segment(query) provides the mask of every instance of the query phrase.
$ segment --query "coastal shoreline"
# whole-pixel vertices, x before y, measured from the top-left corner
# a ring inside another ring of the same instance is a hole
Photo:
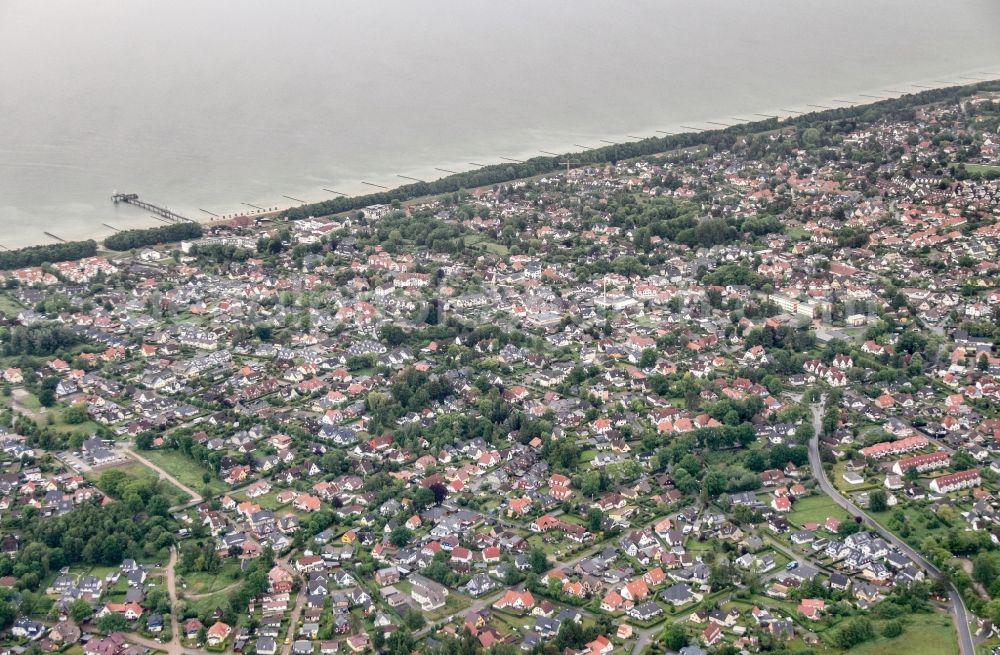
[[[673,128],[677,130],[669,133],[676,135],[723,129],[740,124],[751,126],[768,120],[765,116],[776,116],[780,124],[791,118],[813,114],[832,109],[871,106],[883,100],[905,97],[925,91],[972,86],[981,83],[998,81],[1000,78],[967,78],[957,74],[962,81],[954,84],[920,85],[909,83],[901,83],[896,86],[911,87],[915,90],[893,96],[876,97],[869,89],[846,95],[863,97],[864,101],[853,102],[849,104],[831,99],[818,100],[813,104],[799,105],[808,109],[801,111],[795,109],[790,112],[787,108],[765,109],[750,114],[755,120],[748,120],[744,117],[732,117],[716,116],[700,120],[684,120],[685,125],[675,124],[664,124],[658,127]],[[297,204],[287,203],[276,204],[268,203],[268,211],[242,214],[227,210],[218,216],[197,216],[191,211],[183,212],[187,218],[206,227],[221,225],[240,218],[254,218],[278,216],[291,209],[332,199],[326,198]],[[69,241],[92,239],[96,241],[101,252],[112,252],[103,248],[103,240],[112,234],[105,230],[101,230],[102,224],[97,224],[91,230],[82,234],[72,236],[58,235]],[[658,134],[647,134],[651,132],[666,134],[664,130],[648,127],[630,131],[645,136],[641,140],[625,135],[612,135],[612,139],[602,140],[601,148],[613,142],[621,143],[635,142],[649,138],[656,138]],[[366,183],[359,180],[354,182],[338,182],[337,185],[348,190],[343,196],[330,195],[334,197],[356,198],[371,194],[372,190],[363,188]],[[563,149],[557,146],[548,146],[546,150],[514,151],[511,160],[526,160],[538,156],[551,148],[553,153]],[[53,243],[42,233],[34,241],[14,244],[2,243],[9,250]],[[571,157],[586,151],[574,145],[558,155]],[[144,229],[158,226],[163,223],[154,222],[121,229]],[[463,168],[459,163],[445,163],[439,168],[433,168],[439,171],[446,168]],[[399,174],[392,180],[376,175],[372,179],[392,183],[398,182]],[[133,208],[137,216],[144,215],[143,209]],[[448,175],[439,175],[428,180],[442,179]],[[404,182],[393,187],[405,186],[411,182]],[[170,199],[151,198],[155,202]],[[297,195],[307,195],[299,191],[292,191]],[[697,130],[689,129],[688,124],[692,124]],[[410,179],[417,179],[417,170]],[[837,102],[842,104],[819,104]],[[743,119],[736,123],[735,118]],[[197,208],[197,212],[206,212]],[[109,216],[108,221],[115,220]]]

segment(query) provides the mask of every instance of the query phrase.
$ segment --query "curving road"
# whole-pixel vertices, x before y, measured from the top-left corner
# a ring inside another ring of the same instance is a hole
[[[809,460],[812,471],[821,489],[838,503],[852,516],[859,517],[868,528],[878,533],[886,540],[930,574],[936,576],[942,574],[939,569],[890,531],[883,527],[837,490],[830,482],[822,465],[818,445],[822,424],[822,418],[825,408],[825,397],[820,404],[812,406],[814,434],[809,444]],[[962,599],[955,586],[949,582],[949,592],[950,612],[958,634],[961,655],[976,655],[975,645],[969,623],[970,619]]]

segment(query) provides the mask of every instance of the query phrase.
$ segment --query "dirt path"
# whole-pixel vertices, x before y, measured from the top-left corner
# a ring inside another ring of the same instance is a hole
[[[176,588],[176,581],[175,568],[177,560],[177,551],[176,546],[171,546],[169,562],[166,570],[167,578],[167,585],[168,593],[171,605],[171,631],[172,639],[168,646],[170,655],[181,654],[181,649],[179,623],[177,616],[177,610],[178,598]]]
[[[157,651],[163,651],[170,655],[210,655],[207,651],[183,648],[181,642],[180,627],[176,609],[178,604],[175,568],[177,560],[177,552],[176,547],[171,547],[169,560],[166,570],[167,589],[171,605],[170,617],[172,638],[168,643],[161,643],[131,632],[123,634],[127,641]]]
[[[177,507],[184,507],[203,502],[203,497],[192,489],[183,484],[173,476],[160,467],[141,455],[133,449],[127,450],[127,454],[141,463],[159,474],[160,478],[168,481],[188,494],[191,498],[190,502]]]
[[[189,599],[196,600],[222,593],[235,588],[241,584],[241,581],[235,581],[224,587],[210,592],[195,594],[186,594],[186,598]]]
[[[973,587],[980,598],[987,601],[990,600],[990,596],[985,589],[982,584],[973,580],[972,583]],[[973,565],[972,561],[966,558],[958,558],[957,560],[962,568],[971,578],[973,571]]]
[[[44,422],[47,416],[45,408],[36,411],[29,408],[24,405],[24,400],[29,396],[29,392],[22,388],[14,388],[11,393],[12,403],[12,408],[16,411],[38,422]]]

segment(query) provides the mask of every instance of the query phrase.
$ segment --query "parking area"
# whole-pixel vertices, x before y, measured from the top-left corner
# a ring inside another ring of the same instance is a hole
[[[56,457],[72,470],[82,473],[118,466],[131,460],[125,447],[120,445],[115,445],[115,447],[108,449],[99,461],[95,461],[85,453],[80,451],[64,451],[57,453]]]

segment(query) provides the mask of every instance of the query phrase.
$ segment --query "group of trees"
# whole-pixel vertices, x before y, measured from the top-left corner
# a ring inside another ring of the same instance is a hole
[[[112,469],[102,473],[97,484],[99,488],[113,498],[120,500],[130,509],[135,512],[140,512],[144,511],[150,515],[167,517],[170,504],[168,497],[163,492],[163,483],[153,479],[142,479],[131,477],[120,469]]]
[[[464,248],[463,236],[467,231],[462,226],[452,223],[446,223],[436,218],[432,212],[424,210],[408,216],[400,212],[390,214],[379,221],[374,236],[376,242],[391,252],[403,242],[425,247],[433,252],[456,252]]]
[[[14,557],[0,558],[0,575],[14,575],[20,587],[33,590],[51,573],[64,567],[79,564],[111,566],[120,564],[124,558],[147,559],[159,554],[173,543],[174,526],[168,518],[135,513],[123,503],[116,502],[103,506],[97,500],[85,503],[70,513],[40,521],[34,508],[26,508],[12,526],[20,530],[22,547]]]
[[[833,635],[831,639],[834,646],[848,650],[874,638],[875,636],[875,631],[873,623],[869,619],[862,617],[857,617],[844,622]]]
[[[738,239],[739,231],[725,220],[712,218],[700,221],[692,227],[679,232],[675,240],[680,243],[694,247],[709,247],[733,242]]]
[[[721,286],[734,285],[746,285],[757,290],[762,289],[767,279],[744,265],[738,264],[726,264],[702,275],[700,281],[703,285],[717,285]]]
[[[11,328],[0,328],[0,339],[3,343],[3,355],[8,356],[50,356],[64,349],[77,345],[84,341],[79,335],[64,325],[52,322],[45,322],[22,326],[15,326]]]
[[[233,245],[211,244],[206,245],[197,245],[192,247],[189,254],[203,259],[221,263],[228,262],[243,262],[256,254],[251,250]]]
[[[177,242],[183,240],[200,238],[203,234],[202,225],[189,221],[169,224],[164,226],[145,229],[131,229],[115,233],[104,240],[104,246],[111,250],[123,251],[135,248],[163,243]]]
[[[814,332],[804,329],[796,329],[786,325],[775,328],[770,326],[754,329],[747,333],[745,340],[745,344],[748,349],[759,344],[767,349],[776,348],[786,349],[796,353],[807,352],[816,346],[816,337]]]
[[[180,549],[179,568],[182,573],[203,572],[217,574],[221,568],[222,561],[213,542],[209,541],[204,543],[192,541],[186,542]]]
[[[433,402],[443,400],[453,391],[449,382],[442,377],[418,371],[413,368],[407,368],[394,379],[389,389],[389,393],[373,391],[366,398],[366,406],[376,426],[384,426],[392,424],[394,420],[407,412],[418,412],[427,407]]]
[[[5,270],[36,266],[49,263],[74,260],[93,256],[96,252],[96,242],[92,240],[75,241],[26,247],[14,250],[0,251],[0,269]]]

